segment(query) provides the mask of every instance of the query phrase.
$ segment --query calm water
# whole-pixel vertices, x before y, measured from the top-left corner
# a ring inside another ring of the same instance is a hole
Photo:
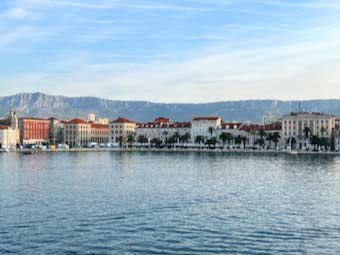
[[[187,153],[104,153],[91,153],[39,154],[29,156],[14,154],[0,154],[0,254],[179,254],[340,254],[340,158],[323,156],[269,156]]]

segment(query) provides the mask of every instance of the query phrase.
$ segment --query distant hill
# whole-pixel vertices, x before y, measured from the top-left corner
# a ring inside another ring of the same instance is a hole
[[[191,120],[193,116],[219,116],[226,120],[261,122],[264,115],[270,113],[279,116],[293,111],[297,111],[299,107],[298,101],[258,100],[230,101],[210,103],[190,104],[181,104],[173,103],[169,104],[161,103],[155,103],[143,101],[125,101],[109,100],[92,97],[73,97],[55,96],[38,93],[23,93],[5,97],[0,97],[0,116],[7,116],[10,109],[15,109],[19,116],[42,117],[54,117],[62,119],[68,119],[76,117],[86,118],[88,113],[93,113],[100,117],[107,117],[111,119],[121,116],[137,121],[144,121],[151,120],[160,116],[165,116],[177,121]],[[340,100],[310,100],[301,102],[302,108],[306,111],[310,111],[330,113],[340,116]]]

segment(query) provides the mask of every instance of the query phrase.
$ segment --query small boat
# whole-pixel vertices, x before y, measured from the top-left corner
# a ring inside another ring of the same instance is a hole
[[[22,153],[25,155],[31,155],[35,154],[36,151],[31,149],[29,150],[24,150]]]
[[[9,149],[5,148],[1,148],[0,150],[0,154],[2,152],[7,153],[5,152],[9,152]]]
[[[298,151],[289,151],[286,153],[293,155],[297,155],[298,153]]]

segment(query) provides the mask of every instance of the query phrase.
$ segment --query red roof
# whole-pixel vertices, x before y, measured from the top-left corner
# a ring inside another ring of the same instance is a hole
[[[245,131],[257,131],[261,130],[270,131],[281,131],[282,128],[280,123],[276,123],[267,125],[262,125],[254,124],[244,125],[240,127],[240,130]]]
[[[115,120],[110,123],[136,123],[125,118],[120,117]]]
[[[210,116],[212,117],[195,117],[194,116],[193,121],[203,121],[201,120],[205,121],[204,120],[208,121],[212,121],[217,120],[220,118],[218,117]]]
[[[27,120],[42,121],[49,121],[49,119],[40,118],[30,117],[22,117],[24,118],[19,118],[19,120]]]
[[[6,126],[0,125],[0,130],[4,130],[8,129],[8,126]]]
[[[91,123],[91,128],[98,129],[109,129],[109,125],[98,124],[96,123]]]
[[[166,123],[148,122],[146,123],[139,123],[137,124],[137,128],[189,128],[191,127],[191,123],[189,122],[182,122]]]
[[[65,123],[69,124],[87,124],[87,122],[85,120],[77,118],[74,118],[76,119],[72,119],[72,120]]]
[[[159,123],[170,123],[171,122],[170,118],[158,117],[160,118],[156,118],[154,121],[154,122]]]
[[[226,128],[230,129],[234,129],[235,125],[237,130],[239,128],[241,128],[239,127],[243,124],[241,123],[235,123],[231,122],[229,123],[222,123],[221,127],[223,128],[221,129],[228,129]]]

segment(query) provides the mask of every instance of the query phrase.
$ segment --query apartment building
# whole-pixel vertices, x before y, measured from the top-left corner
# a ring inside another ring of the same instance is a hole
[[[64,123],[64,143],[70,146],[71,147],[84,147],[88,145],[88,144],[91,140],[91,124],[87,122],[84,120],[76,118],[70,121]]]
[[[17,138],[17,130],[9,126],[0,125],[0,149],[14,149],[16,148],[18,143]]]
[[[20,143],[23,145],[34,145],[46,143],[46,144],[49,143],[50,133],[50,121],[47,119],[35,118],[31,118],[27,117],[25,118],[19,118],[18,124],[20,131]]]
[[[90,141],[93,143],[102,144],[107,144],[109,141],[109,125],[98,124],[96,123],[91,123],[91,129],[90,133],[91,133],[90,137]]]
[[[189,122],[172,122],[171,119],[167,118],[156,118],[155,120],[151,122],[139,123],[137,124],[136,131],[136,135],[137,137],[141,135],[144,136],[150,141],[155,138],[156,138],[164,142],[165,139],[177,134],[180,136],[188,135],[189,137],[191,134],[191,123]]]
[[[120,139],[127,139],[128,135],[131,134],[135,134],[136,128],[136,123],[125,118],[120,117],[110,122],[109,127],[109,143],[114,144],[118,144]]]
[[[213,133],[212,134],[213,138],[218,136],[219,129],[221,128],[222,122],[221,118],[217,117],[195,117],[192,119],[191,126],[191,137],[192,141],[195,141],[196,137],[201,136],[206,138],[210,138],[211,134],[209,130],[210,129],[212,128]]]
[[[316,113],[300,112],[285,115],[282,119],[282,137],[286,142],[290,139],[294,139],[298,143],[300,147],[307,146],[305,137],[307,132],[309,136],[315,135],[319,137],[325,137],[331,139],[335,131],[335,116],[330,114]]]

